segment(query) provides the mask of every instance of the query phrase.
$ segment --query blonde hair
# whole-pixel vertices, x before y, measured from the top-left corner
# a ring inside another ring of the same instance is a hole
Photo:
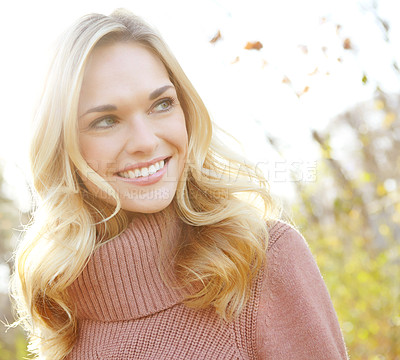
[[[210,117],[202,101],[171,52],[158,34],[140,18],[123,10],[118,10],[109,16],[94,14],[83,17],[63,36],[53,62],[35,119],[35,129],[31,146],[31,162],[34,187],[40,199],[31,224],[16,251],[15,270],[12,283],[14,300],[19,320],[25,327],[30,337],[29,350],[45,359],[63,359],[71,350],[77,338],[77,321],[66,291],[81,272],[96,247],[121,233],[127,227],[127,219],[113,188],[89,168],[79,151],[77,125],[77,108],[85,65],[94,47],[119,41],[132,41],[140,43],[158,56],[165,66],[175,87],[185,115],[189,140],[187,161],[173,201],[177,214],[189,230],[182,244],[176,251],[175,267],[181,286],[200,282],[204,286],[185,300],[187,305],[196,308],[211,306],[225,319],[230,319],[242,310],[249,295],[250,285],[264,261],[268,236],[265,221],[280,216],[279,208],[271,197],[265,180],[255,167],[233,153],[217,140]],[[87,191],[80,178],[79,173],[90,175],[89,179],[100,189],[114,196],[117,205],[113,207],[97,199]],[[254,195],[264,207],[262,211],[255,205],[242,199],[243,194]]]

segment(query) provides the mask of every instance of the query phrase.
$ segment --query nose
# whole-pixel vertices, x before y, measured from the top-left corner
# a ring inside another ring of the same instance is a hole
[[[126,135],[126,141],[125,150],[130,154],[136,153],[149,154],[154,153],[158,145],[158,138],[155,132],[154,126],[148,120],[145,116],[136,116],[129,121],[129,129]]]

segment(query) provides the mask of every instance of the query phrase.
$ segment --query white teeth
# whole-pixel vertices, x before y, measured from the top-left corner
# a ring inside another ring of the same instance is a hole
[[[144,177],[155,174],[158,171],[163,168],[165,164],[164,160],[162,160],[148,167],[144,167],[140,169],[137,168],[133,170],[131,170],[124,172],[119,173],[120,176],[126,178],[131,178],[131,179],[140,177]]]
[[[149,169],[147,168],[141,168],[141,174],[144,178],[145,177],[149,175]]]

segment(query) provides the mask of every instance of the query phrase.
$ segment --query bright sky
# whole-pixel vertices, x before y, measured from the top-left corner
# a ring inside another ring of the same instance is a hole
[[[279,0],[250,0],[245,2],[238,0],[171,0],[167,1],[151,0],[107,1],[103,0],[63,1],[26,1],[1,2],[0,38],[3,50],[0,62],[0,84],[3,131],[0,132],[0,160],[4,168],[8,191],[24,208],[29,197],[25,185],[26,153],[29,123],[40,92],[54,42],[61,32],[80,16],[92,12],[109,13],[117,7],[124,7],[141,16],[159,29],[209,108],[215,121],[241,141],[249,158],[255,162],[264,164],[264,169],[270,178],[272,189],[279,193],[288,194],[291,190],[288,172],[290,161],[297,161],[304,167],[303,180],[308,176],[313,161],[319,157],[310,137],[310,129],[323,129],[332,117],[356,103],[370,98],[376,82],[362,86],[361,81],[364,70],[387,91],[400,91],[399,77],[394,76],[391,65],[395,55],[400,56],[400,26],[397,18],[400,8],[399,0],[379,0],[378,13],[391,24],[391,45],[384,42],[382,32],[368,9],[373,1],[341,0]],[[266,144],[264,131],[280,140],[284,146],[288,162],[284,163]],[[247,41],[259,41],[264,45],[260,51],[243,49]],[[357,55],[343,49],[343,40],[349,37]],[[220,29],[223,39],[213,45],[208,42]],[[307,85],[310,90],[299,98],[294,94],[303,90]],[[293,88],[281,81],[286,76],[291,79]],[[300,45],[307,46],[308,54],[304,53]],[[342,25],[338,35],[336,27],[337,23]],[[325,55],[321,47],[327,47]],[[240,61],[233,63],[238,56]],[[318,69],[314,75],[308,75]]]

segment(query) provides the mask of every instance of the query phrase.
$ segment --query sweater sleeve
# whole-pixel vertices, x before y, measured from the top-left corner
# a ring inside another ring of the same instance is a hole
[[[325,360],[348,359],[344,342],[335,311],[325,284],[314,259],[304,239],[297,231],[286,224],[280,224],[279,236],[270,239],[267,263],[264,272],[257,318],[256,340],[259,359],[268,359]]]

